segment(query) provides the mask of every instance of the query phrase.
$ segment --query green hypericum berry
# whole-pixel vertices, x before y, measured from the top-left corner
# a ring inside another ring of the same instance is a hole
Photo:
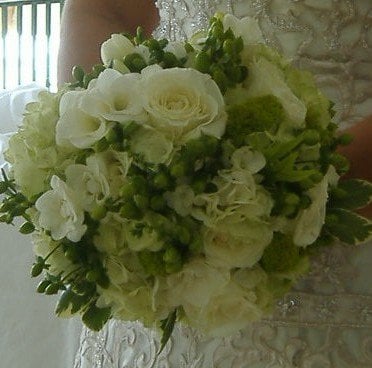
[[[57,294],[60,288],[60,285],[57,283],[52,283],[46,287],[45,292],[46,295],[50,295]]]
[[[336,170],[341,173],[346,173],[349,169],[350,165],[349,162],[346,157],[343,156],[337,153],[334,153],[330,155],[329,159],[329,163],[334,166],[335,166]]]
[[[308,145],[314,145],[320,142],[320,137],[319,132],[313,129],[309,130],[306,130],[303,134],[303,142]]]
[[[295,206],[299,204],[300,202],[300,197],[297,195],[293,193],[289,193],[285,195],[284,202],[288,205],[293,205]]]
[[[156,174],[153,179],[153,184],[156,189],[162,189],[164,190],[170,187],[171,181],[170,177],[165,173],[164,172],[160,172]]]
[[[349,145],[353,140],[353,136],[349,134],[341,134],[337,139],[337,143],[340,145]]]
[[[120,211],[120,216],[124,217],[122,218],[135,219],[141,219],[142,217],[142,213],[138,207],[136,206],[134,202],[130,201],[128,201],[121,206]]]
[[[31,271],[31,276],[34,277],[35,277],[39,276],[42,272],[44,268],[44,264],[42,263],[36,263],[32,266]]]
[[[139,209],[143,210],[147,209],[150,203],[149,198],[146,196],[137,194],[133,196],[134,201],[136,205]]]
[[[48,280],[44,280],[40,282],[37,287],[37,292],[40,293],[44,293],[46,289],[51,283],[52,282]]]
[[[126,182],[121,188],[119,192],[121,197],[125,199],[131,199],[136,192],[136,190],[132,182]]]
[[[90,215],[94,221],[95,220],[98,221],[102,219],[106,216],[107,212],[107,208],[104,206],[96,204],[92,209],[90,213]]]
[[[156,195],[150,198],[150,207],[155,211],[161,211],[165,209],[167,205],[166,206],[166,202],[162,195]]]
[[[177,163],[172,165],[170,169],[170,174],[175,178],[179,178],[183,177],[187,175],[189,171],[188,165],[183,161],[181,161]]]
[[[86,274],[86,280],[90,282],[95,282],[100,279],[101,275],[101,272],[99,270],[95,269],[93,270],[89,270]]]
[[[163,56],[163,61],[164,65],[166,68],[170,68],[178,66],[179,62],[177,58],[173,53],[169,52],[165,52]]]
[[[20,228],[19,230],[21,234],[30,234],[35,231],[35,226],[30,222],[25,222]]]
[[[84,70],[79,66],[74,66],[72,70],[72,74],[73,78],[77,81],[82,82],[85,75]]]

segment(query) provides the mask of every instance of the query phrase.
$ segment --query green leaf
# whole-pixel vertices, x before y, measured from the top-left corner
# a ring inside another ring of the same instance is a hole
[[[336,189],[331,193],[330,198],[330,207],[334,208],[355,209],[361,208],[369,204],[372,200],[372,183],[367,181],[355,179],[351,179],[349,180],[344,180],[340,181]]]
[[[83,315],[82,320],[86,326],[90,329],[94,331],[100,331],[111,316],[111,308],[99,308],[94,304],[93,303]]]
[[[371,237],[372,233],[372,224],[369,220],[350,211],[342,209],[330,209],[327,213],[325,226],[325,230],[326,230],[341,241],[348,244],[354,245],[367,240]]]
[[[177,319],[177,309],[174,310],[174,311],[169,314],[167,318],[161,321],[161,328],[162,332],[161,345],[158,355],[162,352],[167,343],[171,336]]]
[[[72,291],[71,287],[69,287],[64,291],[62,292],[56,307],[55,314],[60,315],[64,312],[71,308],[70,313],[73,314],[77,313],[80,310],[90,301],[91,296],[81,295],[79,295]]]

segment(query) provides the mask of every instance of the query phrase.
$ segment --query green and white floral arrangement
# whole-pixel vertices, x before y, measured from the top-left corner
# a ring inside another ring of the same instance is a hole
[[[371,222],[352,211],[369,203],[372,193],[372,184],[359,180],[338,180],[348,169],[348,161],[335,151],[339,145],[350,143],[350,136],[336,134],[337,125],[332,122],[332,104],[318,89],[310,73],[296,69],[286,59],[264,44],[257,22],[251,18],[238,19],[230,15],[217,15],[211,19],[209,30],[196,33],[188,42],[173,42],[144,37],[140,27],[136,35],[114,34],[101,48],[103,64],[95,66],[90,74],[75,66],[73,71],[74,81],[55,93],[41,92],[38,101],[27,106],[22,127],[11,137],[5,156],[10,165],[8,173],[3,169],[1,221],[11,224],[18,215],[26,220],[19,231],[32,234],[36,259],[31,276],[44,275],[37,290],[48,295],[61,292],[56,312],[60,317],[81,313],[83,322],[91,329],[98,330],[111,318],[142,321],[146,326],[159,326],[163,331],[163,346],[169,337],[176,321],[188,324],[211,336],[228,335],[272,312],[276,302],[310,269],[309,257],[337,240],[353,245],[368,240],[372,231]]]

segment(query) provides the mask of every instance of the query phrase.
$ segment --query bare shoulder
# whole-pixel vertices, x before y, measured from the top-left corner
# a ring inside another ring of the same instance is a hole
[[[61,38],[58,67],[58,78],[60,83],[70,80],[71,72],[71,68],[75,65],[80,65],[89,70],[91,66],[100,61],[100,46],[102,42],[109,38],[112,33],[127,32],[134,33],[137,27],[141,24],[147,34],[151,34],[158,22],[158,14],[154,0],[66,0],[63,13],[61,28]]]

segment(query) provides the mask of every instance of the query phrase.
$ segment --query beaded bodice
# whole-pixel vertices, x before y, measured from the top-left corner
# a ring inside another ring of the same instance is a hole
[[[372,264],[372,243],[351,249],[338,245],[314,260],[311,274],[299,284],[297,288],[278,303],[276,311],[272,316],[241,331],[237,335],[222,339],[206,339],[194,330],[178,325],[167,348],[158,357],[159,339],[157,332],[143,328],[138,322],[128,323],[111,321],[99,334],[84,329],[74,368],[266,368],[291,367],[312,368],[363,368],[372,367],[372,288],[370,283]],[[241,17],[249,15],[257,18],[267,43],[276,48],[293,60],[298,66],[309,69],[314,73],[321,89],[336,102],[337,118],[340,122],[348,124],[372,113],[372,0],[168,0],[157,0],[161,20],[155,35],[178,40],[190,36],[195,30],[205,27],[209,17],[217,11],[229,12]]]

